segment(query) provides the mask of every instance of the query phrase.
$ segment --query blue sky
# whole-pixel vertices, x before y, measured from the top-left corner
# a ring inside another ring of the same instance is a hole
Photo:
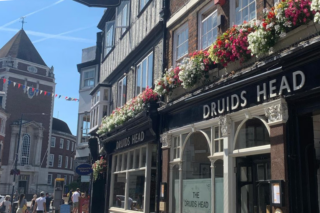
[[[96,27],[105,9],[99,8],[91,8],[70,0],[0,0],[1,17],[0,20],[0,48],[15,35],[21,28],[21,22],[18,21],[20,17],[25,16],[25,22],[24,29],[40,54],[49,67],[54,66],[56,82],[56,93],[65,96],[79,98],[79,76],[76,65],[81,62],[82,49],[95,45],[96,39],[96,33],[100,30]],[[73,134],[76,135],[77,124],[78,102],[71,102],[60,99],[55,99],[54,116],[67,122]]]

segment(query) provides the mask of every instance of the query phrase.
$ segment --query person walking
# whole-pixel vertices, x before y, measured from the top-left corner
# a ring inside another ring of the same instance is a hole
[[[19,197],[18,204],[18,208],[16,212],[17,213],[25,213],[25,212],[27,209],[27,202],[25,198],[25,195],[23,194],[22,193]]]
[[[70,205],[72,205],[72,188],[69,192],[68,203]]]
[[[33,198],[31,201],[31,208],[30,209],[32,213],[33,211],[35,206],[35,202],[37,198],[37,195],[35,194],[34,193]]]
[[[14,194],[14,199],[15,197],[14,201],[18,201],[19,199],[19,194],[17,189],[16,192]]]
[[[50,210],[50,205],[52,198],[48,195],[50,194],[46,193],[46,209],[48,213]]]
[[[1,204],[0,206],[2,207],[3,205],[5,209],[3,209],[5,210],[0,212],[2,213],[11,213],[11,204],[10,200],[11,196],[7,195],[6,195],[5,199]]]
[[[78,213],[79,202],[80,192],[79,194],[80,190],[78,187],[76,190],[76,192],[74,192],[72,196],[73,208],[73,213]]]
[[[35,206],[33,212],[36,213],[34,212],[40,213],[44,213],[48,212],[46,210],[46,203],[45,194],[43,191],[40,193],[40,197],[36,199],[35,204]]]

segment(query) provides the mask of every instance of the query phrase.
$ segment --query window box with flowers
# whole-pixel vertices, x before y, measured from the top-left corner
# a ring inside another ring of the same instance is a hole
[[[102,174],[107,171],[107,162],[102,156],[99,160],[95,161],[95,162],[92,166],[93,172],[93,176],[95,182],[98,178],[100,174]]]

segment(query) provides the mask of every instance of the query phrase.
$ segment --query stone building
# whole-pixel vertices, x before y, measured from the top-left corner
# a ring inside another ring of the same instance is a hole
[[[52,128],[56,121],[52,118],[54,103],[55,82],[53,67],[48,67],[32,43],[23,29],[22,29],[9,41],[0,49],[0,75],[1,79],[0,84],[0,101],[1,107],[11,116],[7,118],[5,131],[3,134],[4,138],[1,144],[1,164],[2,174],[0,178],[0,194],[11,194],[13,184],[13,175],[10,174],[14,168],[16,158],[17,160],[17,169],[21,172],[16,178],[14,186],[20,193],[24,193],[28,196],[37,193],[41,190],[49,192],[53,192],[52,188],[53,176],[48,175],[50,161],[48,156],[52,153],[50,144],[52,135]],[[73,142],[75,141],[73,136],[68,136]],[[19,140],[19,146],[18,155],[16,155]],[[19,131],[21,125],[21,133],[19,139]],[[59,160],[57,155],[56,161]]]

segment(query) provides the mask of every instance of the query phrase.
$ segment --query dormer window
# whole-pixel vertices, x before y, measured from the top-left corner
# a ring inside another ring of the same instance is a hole
[[[81,88],[90,88],[95,86],[95,82],[96,76],[95,68],[89,68],[91,69],[86,69],[82,71],[82,79]]]

